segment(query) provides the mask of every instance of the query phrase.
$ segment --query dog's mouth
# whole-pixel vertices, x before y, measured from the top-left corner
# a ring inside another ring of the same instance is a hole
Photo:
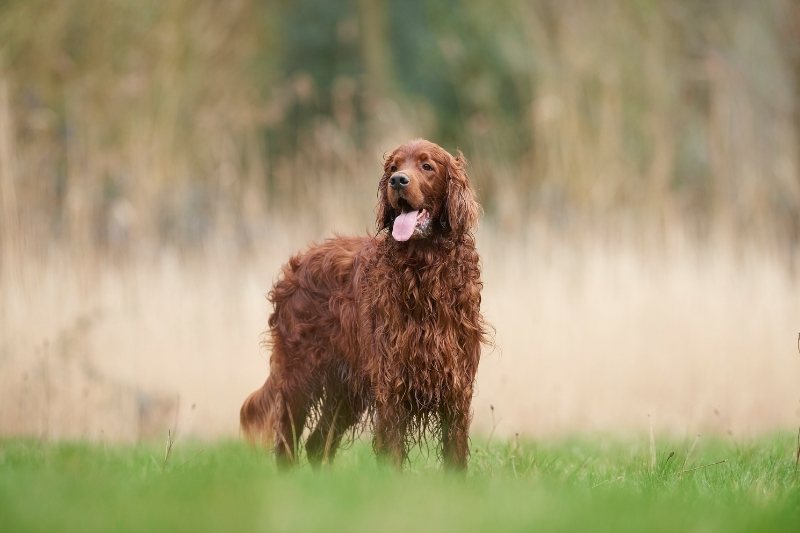
[[[402,198],[398,200],[398,206],[401,211],[394,220],[392,231],[393,238],[397,241],[407,241],[413,238],[423,238],[429,235],[431,218],[429,212],[424,208],[417,210],[410,208],[412,207],[407,200]]]

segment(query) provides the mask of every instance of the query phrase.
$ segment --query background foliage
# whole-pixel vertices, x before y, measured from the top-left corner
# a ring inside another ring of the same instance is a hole
[[[629,222],[658,231],[679,225],[701,237],[722,230],[771,242],[800,239],[800,8],[791,0],[683,2],[660,2],[652,0],[496,2],[405,0],[196,1],[6,0],[0,3],[0,166],[3,250],[57,240],[119,250],[167,243],[190,248],[216,232],[232,238],[243,251],[258,238],[270,214],[301,209],[304,217],[323,226],[331,215],[330,192],[347,207],[349,193],[372,192],[381,154],[407,137],[425,136],[468,153],[490,224],[521,232],[532,221],[570,227],[582,221]]]

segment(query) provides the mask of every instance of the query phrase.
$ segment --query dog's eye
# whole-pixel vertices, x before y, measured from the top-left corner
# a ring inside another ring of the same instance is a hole
[[[396,165],[392,165],[390,168],[390,172],[395,173],[393,172],[397,171],[397,167]]]
[[[423,169],[427,171],[432,171],[433,169],[431,165],[427,163],[424,163],[422,166]]]

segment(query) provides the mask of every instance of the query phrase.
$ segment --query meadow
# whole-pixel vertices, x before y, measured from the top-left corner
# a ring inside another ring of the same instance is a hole
[[[157,445],[111,446],[81,442],[50,443],[15,439],[0,442],[0,516],[5,531],[356,531],[693,531],[797,531],[800,526],[800,485],[795,460],[796,438],[789,433],[749,440],[706,438],[689,441],[624,440],[601,436],[529,441],[474,441],[470,471],[464,476],[439,470],[433,453],[418,453],[404,473],[377,465],[368,442],[358,441],[342,453],[332,465],[315,472],[305,463],[290,471],[278,471],[271,456],[235,441],[208,443],[177,441],[169,455]]]

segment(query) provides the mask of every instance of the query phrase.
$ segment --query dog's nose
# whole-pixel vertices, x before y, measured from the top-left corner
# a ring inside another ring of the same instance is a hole
[[[389,182],[390,186],[396,190],[404,189],[409,183],[409,178],[404,174],[397,173],[391,176]]]

